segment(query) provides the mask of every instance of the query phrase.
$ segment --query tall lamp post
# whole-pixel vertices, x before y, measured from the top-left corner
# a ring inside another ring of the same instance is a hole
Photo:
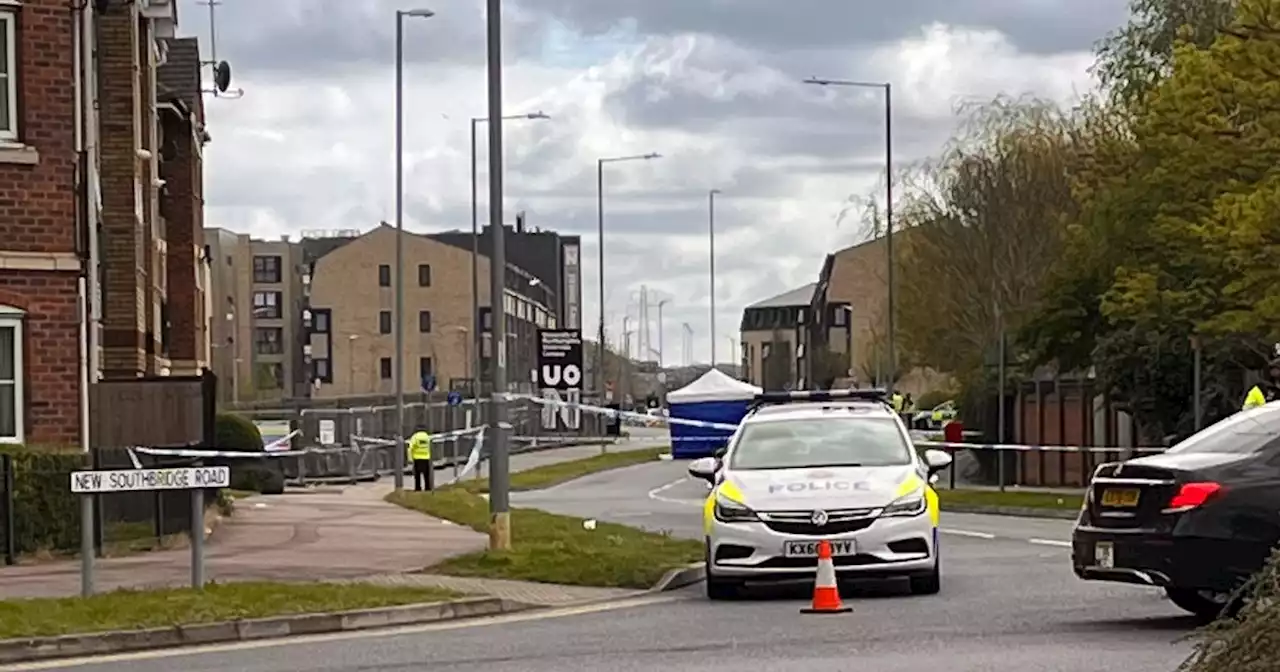
[[[471,371],[478,376],[481,369],[480,364],[483,331],[480,324],[480,303],[478,264],[480,235],[478,221],[477,128],[478,124],[489,121],[487,117],[478,117],[470,119],[471,165],[471,206],[472,242],[471,275],[472,303],[472,353]],[[539,120],[550,119],[550,116],[540,111],[526,114],[502,116],[502,120]],[[473,381],[473,389],[478,390],[479,386]]]
[[[892,132],[892,91],[891,84],[887,82],[881,83],[843,80],[808,78],[805,83],[823,86],[834,86],[878,89],[884,92],[886,185],[886,249],[888,261],[887,279],[888,309],[887,313],[888,383],[891,388],[896,380],[895,308],[893,234],[893,175]]]
[[[597,364],[595,368],[596,389],[602,401],[605,396],[605,378],[604,373],[605,351],[605,268],[604,237],[604,202],[603,177],[605,164],[630,161],[650,160],[662,157],[657,152],[646,154],[600,158],[597,162],[598,240],[599,290],[599,318],[597,352]]]
[[[718,189],[711,189],[708,194],[709,218],[708,223],[709,243],[710,315],[711,365],[715,369],[716,361],[716,305],[715,300],[716,294],[715,257],[715,196],[722,192]]]
[[[405,450],[403,368],[403,305],[404,301],[403,256],[403,202],[404,198],[403,175],[403,106],[403,31],[404,18],[431,18],[435,12],[426,9],[396,10],[395,43],[395,215],[396,228],[395,249],[395,279],[394,341],[395,351],[393,360],[396,395],[396,448],[393,452],[394,458],[394,488],[400,491],[404,486]]]

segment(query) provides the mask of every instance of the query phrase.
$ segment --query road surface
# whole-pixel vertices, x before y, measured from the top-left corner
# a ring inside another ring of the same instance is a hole
[[[6,669],[74,669],[92,672],[212,672],[232,669],[244,672],[404,672],[423,669],[456,672],[562,672],[569,670],[692,672],[788,671],[843,672],[854,669],[890,672],[944,669],[950,672],[1095,672],[1101,668],[1131,672],[1172,672],[1190,649],[1182,639],[1194,624],[1155,591],[1081,582],[1071,574],[1065,547],[1071,523],[943,513],[943,590],[939,596],[913,597],[894,584],[863,587],[844,596],[853,613],[836,616],[808,616],[798,613],[808,598],[807,586],[759,592],[746,600],[713,604],[703,599],[699,587],[622,602],[377,633],[362,633],[121,657],[84,663]],[[596,475],[539,493],[517,493],[512,503],[698,537],[698,500],[707,490],[698,482],[682,479],[684,464],[664,461]]]

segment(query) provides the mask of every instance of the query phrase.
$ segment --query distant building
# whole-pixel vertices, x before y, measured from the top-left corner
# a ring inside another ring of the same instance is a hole
[[[805,388],[806,328],[815,283],[811,283],[745,307],[740,325],[743,379],[767,390],[778,390],[786,388]]]

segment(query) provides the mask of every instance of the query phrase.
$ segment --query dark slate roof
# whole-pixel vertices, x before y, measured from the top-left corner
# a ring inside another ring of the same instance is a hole
[[[201,89],[201,64],[198,38],[194,37],[163,38],[167,48],[167,62],[157,68],[157,83],[161,99],[178,99],[197,115],[197,118],[203,121],[203,103]]]
[[[777,307],[788,307],[809,306],[816,283],[810,283],[803,286],[747,306],[748,309]]]

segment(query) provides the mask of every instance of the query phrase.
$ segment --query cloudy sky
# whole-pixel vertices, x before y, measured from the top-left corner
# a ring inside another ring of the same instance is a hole
[[[552,119],[505,123],[506,213],[526,210],[529,225],[584,235],[585,327],[597,324],[596,158],[660,152],[658,160],[611,164],[605,172],[607,318],[611,334],[620,330],[623,314],[636,314],[639,288],[647,284],[652,302],[665,297],[665,360],[680,364],[682,322],[693,327],[695,360],[709,358],[708,189],[720,189],[716,210],[718,360],[728,361],[743,306],[816,280],[825,254],[865,238],[867,225],[839,215],[850,198],[871,195],[883,181],[883,97],[877,90],[828,89],[800,83],[805,76],[893,82],[895,161],[901,166],[937,152],[954,127],[953,106],[965,100],[1026,93],[1068,101],[1093,86],[1087,73],[1092,43],[1125,19],[1124,0],[643,0],[506,0],[504,10],[504,110],[510,115],[542,110]],[[427,7],[438,15],[406,22],[406,227],[423,232],[470,228],[469,118],[486,115],[484,0],[251,0],[222,0],[217,15],[217,58],[230,61],[242,99],[207,99],[213,141],[207,152],[207,224],[269,237],[314,230],[367,229],[394,215],[394,10]],[[181,0],[181,33],[199,36],[209,57],[208,7]],[[484,197],[486,147],[481,134],[481,201]]]

